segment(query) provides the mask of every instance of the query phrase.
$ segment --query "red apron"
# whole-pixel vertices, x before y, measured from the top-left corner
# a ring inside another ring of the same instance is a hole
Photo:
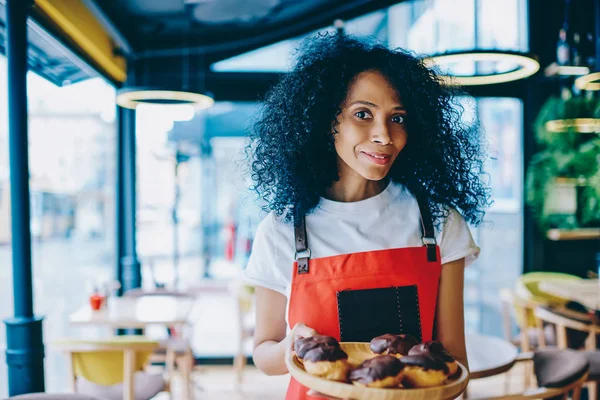
[[[289,326],[293,327],[296,323],[301,322],[314,329],[320,334],[332,336],[341,341],[369,341],[373,337],[387,333],[398,334],[407,332],[423,342],[432,339],[439,279],[441,272],[440,254],[434,238],[433,227],[428,209],[420,202],[423,226],[423,246],[364,252],[312,259],[308,249],[304,221],[295,229],[296,245],[297,250],[289,302]],[[306,395],[307,389],[292,378],[286,396],[286,400],[311,399]]]

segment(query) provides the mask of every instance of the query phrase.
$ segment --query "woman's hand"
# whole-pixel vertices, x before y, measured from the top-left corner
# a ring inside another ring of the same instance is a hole
[[[311,337],[317,335],[316,330],[307,326],[303,323],[297,323],[289,333],[286,338],[286,348],[289,350],[294,350],[294,344],[298,339],[307,337]]]

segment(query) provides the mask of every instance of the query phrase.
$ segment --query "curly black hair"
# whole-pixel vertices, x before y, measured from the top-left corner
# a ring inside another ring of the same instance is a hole
[[[368,70],[381,72],[400,96],[409,116],[406,123],[408,141],[389,171],[388,178],[405,186],[412,192],[426,198],[436,223],[445,220],[451,207],[457,209],[468,222],[476,225],[483,219],[485,207],[489,204],[490,190],[482,180],[484,156],[482,136],[478,124],[466,124],[461,119],[463,109],[457,101],[459,90],[445,83],[414,54],[401,49],[392,50],[370,40],[337,34],[319,34],[306,39],[302,44],[293,70],[281,78],[268,93],[249,135],[250,140],[247,150],[251,160],[250,171],[254,184],[253,188],[266,202],[265,211],[271,211],[288,222],[297,221],[315,208],[326,189],[339,179],[334,144],[338,116],[345,101],[349,87],[357,75]]]

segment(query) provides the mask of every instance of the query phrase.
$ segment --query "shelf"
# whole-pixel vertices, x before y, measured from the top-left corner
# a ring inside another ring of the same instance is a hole
[[[589,240],[600,239],[600,228],[583,228],[579,229],[574,229],[570,230],[562,229],[552,229],[547,232],[547,238],[553,241],[568,240]]]
[[[556,185],[577,186],[588,186],[587,179],[585,178],[576,178],[560,177],[556,177],[554,183]]]

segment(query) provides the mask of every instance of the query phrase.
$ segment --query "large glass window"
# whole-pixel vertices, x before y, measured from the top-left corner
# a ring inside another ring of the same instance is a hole
[[[362,37],[374,37],[392,47],[401,47],[423,54],[431,54],[457,50],[466,50],[477,48],[512,50],[527,50],[526,9],[526,0],[416,0],[402,3],[346,22],[345,33]],[[317,32],[334,31],[334,27],[328,27],[300,37],[284,41],[213,64],[212,69],[216,71],[252,71],[283,72],[290,70],[292,63],[292,54],[302,39]],[[475,67],[472,63],[462,63],[457,66],[452,66],[454,73],[461,74],[472,73]],[[499,69],[507,66],[494,66]]]
[[[465,305],[467,329],[471,331],[479,331],[489,334],[500,335],[502,331],[502,319],[500,305],[500,289],[513,287],[523,269],[523,225],[522,174],[523,106],[521,100],[508,98],[482,98],[477,100],[477,110],[481,124],[485,133],[490,159],[486,168],[491,183],[493,204],[488,210],[484,221],[478,228],[472,230],[475,239],[482,251],[479,260],[465,271]]]
[[[32,252],[35,313],[44,316],[44,340],[47,345],[59,338],[77,336],[79,331],[68,325],[68,315],[85,304],[94,285],[113,279],[115,272],[115,203],[114,199],[116,148],[115,89],[100,77],[64,87],[58,87],[30,71],[28,75],[29,151]],[[4,318],[12,314],[12,288],[9,215],[8,144],[5,83],[7,75],[5,59],[0,57],[0,164],[0,300],[0,317]],[[53,352],[50,346],[46,354],[46,386],[49,391],[64,390],[68,384],[64,355]],[[6,380],[5,362],[0,363],[0,397],[5,396]],[[4,349],[5,331],[4,325],[0,331],[0,341]]]

